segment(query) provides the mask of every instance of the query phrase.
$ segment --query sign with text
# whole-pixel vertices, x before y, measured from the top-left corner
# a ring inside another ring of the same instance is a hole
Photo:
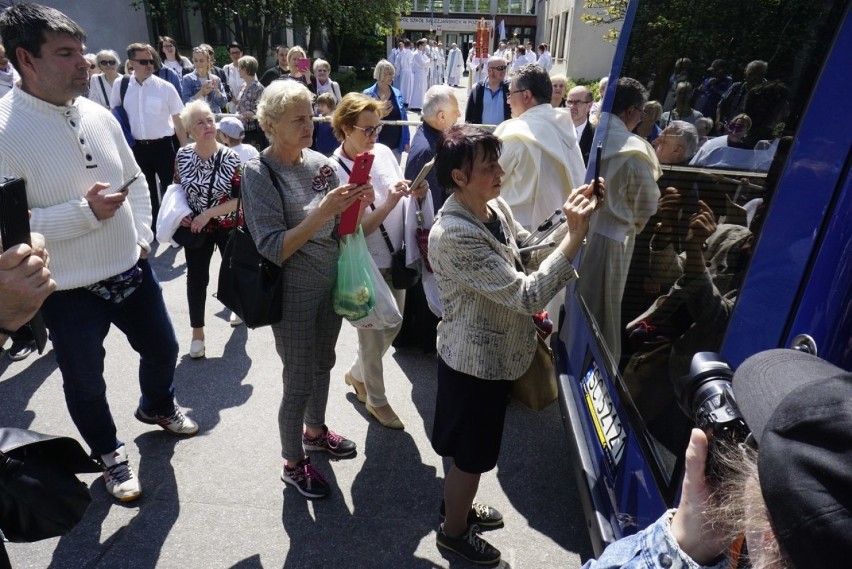
[[[424,30],[437,29],[443,31],[466,31],[473,32],[477,27],[481,20],[479,19],[460,19],[423,17],[409,16],[399,17],[398,26],[406,30]],[[485,20],[488,26],[493,29],[494,25],[494,20]]]

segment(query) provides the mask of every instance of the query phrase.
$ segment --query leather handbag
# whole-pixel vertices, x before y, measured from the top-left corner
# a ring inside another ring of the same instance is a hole
[[[207,242],[208,233],[205,229],[197,233],[192,232],[189,227],[181,226],[175,230],[171,240],[186,249],[192,250],[201,248]]]
[[[408,267],[406,263],[406,250],[404,238],[399,248],[395,250],[388,234],[383,224],[380,224],[379,228],[388,249],[391,255],[391,279],[394,288],[400,290],[409,289],[416,285],[420,279],[420,272],[418,267]],[[404,213],[403,216],[403,235],[405,234],[404,223]],[[375,211],[375,206],[370,203],[370,207]]]
[[[12,428],[0,428],[0,529],[7,539],[13,542],[29,542],[63,535],[69,532],[82,518],[92,499],[87,485],[77,478],[77,473],[97,473],[102,471],[102,467],[89,457],[77,441],[71,438],[46,435],[24,429]]]
[[[534,357],[527,371],[521,376],[512,382],[510,393],[511,397],[532,411],[540,411],[556,401],[558,394],[557,383],[552,351],[545,339],[544,333],[536,329],[537,342]]]
[[[217,297],[224,305],[239,316],[250,329],[277,323],[283,319],[283,269],[260,254],[242,215],[239,215],[240,208],[239,197],[236,212],[238,223],[232,232],[223,251],[223,258],[219,273]],[[262,159],[260,163],[265,166],[278,193],[282,195],[276,178]]]

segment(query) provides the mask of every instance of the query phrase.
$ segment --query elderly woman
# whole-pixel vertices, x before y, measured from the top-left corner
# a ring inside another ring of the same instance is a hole
[[[237,63],[238,70],[241,78],[244,83],[238,96],[237,113],[242,120],[244,127],[244,143],[253,144],[259,151],[267,146],[267,142],[262,130],[260,128],[256,116],[258,104],[264,89],[263,85],[257,80],[258,62],[253,56],[242,56]]]
[[[425,181],[410,192],[398,162],[390,149],[376,141],[382,130],[381,117],[384,111],[383,103],[362,94],[350,93],[345,96],[335,111],[332,120],[335,137],[342,143],[334,153],[339,179],[348,179],[356,154],[370,152],[375,156],[370,175],[377,202],[364,214],[361,222],[370,254],[385,277],[401,313],[404,309],[405,291],[393,288],[390,277],[391,254],[403,245],[404,218],[410,193],[420,200],[426,196],[428,185]],[[379,330],[358,329],[359,342],[357,356],[344,377],[347,384],[353,385],[358,400],[365,403],[367,410],[383,427],[403,430],[404,426],[386,399],[383,375],[382,359],[400,329],[401,324],[392,328]]]
[[[157,50],[159,55],[163,62],[163,66],[172,70],[181,78],[185,71],[187,73],[193,69],[193,65],[187,57],[180,55],[176,42],[170,37],[161,35],[158,39]]]
[[[313,71],[316,81],[316,94],[331,93],[335,98],[335,104],[340,103],[342,96],[338,83],[330,79],[330,71],[331,67],[329,62],[318,57],[313,64]]]
[[[567,220],[565,233],[553,251],[533,253],[530,265],[539,267],[526,273],[517,244],[530,234],[515,221],[507,204],[499,198],[503,171],[498,162],[502,142],[494,136],[467,124],[449,128],[439,144],[436,156],[437,180],[450,194],[430,231],[429,255],[443,306],[443,319],[438,328],[437,402],[431,443],[437,453],[454,461],[445,477],[443,512],[445,519],[437,533],[437,545],[478,564],[497,563],[501,553],[477,535],[480,526],[502,526],[502,516],[490,507],[473,502],[482,473],[492,470],[497,463],[511,382],[525,373],[536,349],[536,331],[533,317],[577,275],[572,263],[587,233],[590,217],[598,203],[589,184],[573,191],[563,207]]]
[[[338,178],[327,157],[311,150],[313,127],[312,95],[305,86],[293,81],[272,81],[264,91],[258,107],[258,119],[271,144],[258,159],[247,162],[242,182],[242,193],[245,218],[260,253],[283,268],[283,320],[272,326],[277,351],[283,363],[283,390],[278,419],[284,465],[281,475],[283,483],[295,486],[299,493],[309,498],[321,498],[331,493],[331,486],[312,466],[305,450],[325,451],[337,456],[349,456],[355,452],[355,443],[331,431],[326,424],[326,411],[331,370],[335,362],[335,349],[342,318],[333,311],[332,293],[337,275],[338,244],[334,219],[357,200],[373,203],[372,186],[338,185]]]
[[[565,100],[570,87],[570,82],[567,76],[563,74],[556,74],[551,77],[552,89],[551,105],[555,108],[565,108],[566,104]]]
[[[187,103],[194,100],[205,100],[214,113],[220,113],[227,103],[227,98],[221,79],[211,71],[211,60],[209,52],[204,47],[197,47],[193,49],[192,61],[195,66],[195,70],[182,77],[183,102]]]
[[[110,110],[110,95],[112,91],[112,86],[116,79],[122,77],[119,72],[121,63],[120,58],[116,52],[112,50],[101,50],[96,56],[97,67],[102,71],[100,74],[90,77],[88,98],[93,101],[100,104]]]
[[[383,119],[390,121],[407,119],[407,115],[404,110],[402,94],[393,84],[395,73],[395,68],[389,61],[382,59],[376,65],[374,72],[375,84],[362,92],[383,103]],[[403,152],[409,152],[410,132],[408,127],[387,124],[383,127],[378,139],[379,143],[390,148],[399,162]]]
[[[190,357],[196,359],[205,356],[204,318],[210,262],[215,246],[223,250],[233,226],[232,213],[236,207],[236,201],[232,200],[232,182],[240,166],[240,159],[236,153],[216,141],[217,128],[214,116],[208,104],[203,101],[194,101],[186,105],[180,115],[182,123],[194,142],[183,147],[178,151],[176,159],[176,178],[185,193],[192,214],[182,220],[181,225],[190,229],[191,233],[204,233],[206,237],[201,244],[185,247],[187,274],[187,295],[192,333]]]

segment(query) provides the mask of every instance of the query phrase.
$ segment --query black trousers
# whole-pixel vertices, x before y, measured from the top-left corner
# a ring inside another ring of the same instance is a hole
[[[207,288],[210,278],[210,264],[215,246],[219,249],[221,255],[230,235],[231,230],[216,228],[213,232],[209,233],[204,245],[196,249],[185,249],[187,294],[191,328],[203,328],[205,324],[205,309],[207,294]]]
[[[161,199],[168,185],[172,184],[174,179],[176,151],[172,137],[166,137],[152,142],[146,143],[138,141],[132,149],[137,163],[145,177],[148,185],[153,215],[152,228],[156,232],[156,221],[160,206]]]

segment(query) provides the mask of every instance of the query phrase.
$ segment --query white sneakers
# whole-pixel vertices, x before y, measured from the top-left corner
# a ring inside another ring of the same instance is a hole
[[[231,327],[237,327],[243,324],[243,321],[237,314],[232,312],[229,318],[229,322]]]
[[[189,354],[192,359],[197,359],[201,358],[205,356],[205,347],[204,340],[193,340],[191,343],[190,350]]]
[[[107,491],[120,501],[125,502],[131,501],[140,497],[142,493],[138,479],[129,464],[126,447],[122,445],[111,453],[101,455],[101,460],[104,466],[103,475]]]

